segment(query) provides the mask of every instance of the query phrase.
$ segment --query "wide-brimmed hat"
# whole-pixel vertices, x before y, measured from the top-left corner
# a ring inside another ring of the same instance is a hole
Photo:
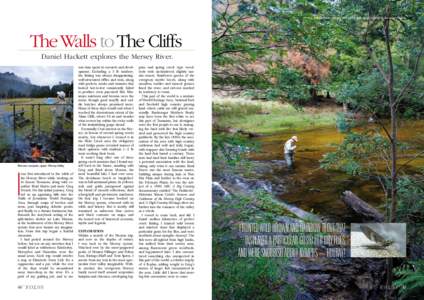
[[[298,137],[296,136],[292,136],[291,139],[297,142],[298,142]]]
[[[65,99],[66,95],[64,91],[59,91],[58,90],[57,95],[60,99]]]

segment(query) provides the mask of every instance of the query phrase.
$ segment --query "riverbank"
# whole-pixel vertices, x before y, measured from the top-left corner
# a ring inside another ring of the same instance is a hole
[[[290,104],[274,101],[266,101],[250,100],[243,98],[227,98],[215,97],[213,100],[213,124],[215,129],[224,129],[233,128],[247,132],[268,135],[289,131],[304,130],[335,125],[337,113],[342,111],[341,107],[335,105],[321,104],[320,106],[312,107],[296,108]]]
[[[384,260],[339,258],[335,259],[322,256],[325,251],[325,246],[318,247],[320,258],[291,257],[244,257],[241,251],[245,246],[245,236],[249,234],[238,231],[239,223],[262,224],[266,223],[279,224],[291,224],[309,222],[321,222],[320,217],[279,200],[275,197],[285,185],[266,180],[260,180],[248,178],[242,175],[222,170],[214,174],[214,181],[212,185],[213,233],[213,281],[214,299],[344,299],[349,300],[360,299],[366,295],[367,299],[380,299],[378,295],[378,286],[383,285],[384,273]],[[287,168],[284,162],[254,162],[250,167],[254,173],[260,173],[263,168],[276,167],[281,171]],[[373,283],[367,291],[363,290],[361,284],[363,278],[373,278]]]
[[[372,177],[353,176],[335,169],[326,170],[320,167],[320,161],[325,154],[335,151],[347,135],[335,127],[337,113],[342,109],[336,106],[307,107],[300,111],[285,103],[219,98],[214,100],[214,145],[213,176],[215,192],[213,198],[213,240],[214,290],[216,299],[234,298],[246,299],[258,291],[267,298],[301,299],[381,299],[380,288],[386,279],[384,261],[378,259],[332,258],[293,258],[287,259],[239,257],[237,251],[243,244],[243,236],[237,235],[237,222],[264,222],[279,223],[306,222],[303,218],[293,214],[293,209],[319,216],[326,222],[363,223],[363,217],[355,213],[340,200],[342,193],[349,190],[384,214],[384,193],[378,181]],[[408,162],[402,169],[402,190],[407,192],[400,195],[400,214],[416,204],[409,200],[421,194],[421,187],[411,192],[410,182],[418,179],[419,170],[423,167],[424,158],[419,156],[423,148],[424,120],[404,120],[399,123],[398,137],[405,147],[398,155],[399,167]],[[282,152],[284,142],[294,134],[299,137],[296,154],[295,169],[287,169]],[[360,126],[355,127],[354,132],[362,132],[371,130],[384,136],[383,130],[375,123],[362,122]],[[415,240],[413,252],[416,257],[422,257],[421,242],[415,233],[409,241]],[[363,290],[363,281],[371,282],[370,289]],[[215,196],[220,187],[224,196],[220,199]]]

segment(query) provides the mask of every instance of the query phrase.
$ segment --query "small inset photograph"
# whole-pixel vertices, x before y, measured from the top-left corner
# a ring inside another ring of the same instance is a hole
[[[8,66],[0,67],[0,162],[5,163],[73,163],[73,67],[63,66]]]
[[[359,257],[378,258],[385,257],[406,257],[406,223],[351,223],[351,257]]]

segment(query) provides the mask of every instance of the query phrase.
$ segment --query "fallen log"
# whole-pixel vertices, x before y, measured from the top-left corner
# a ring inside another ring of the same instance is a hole
[[[241,129],[240,128],[237,132],[241,134],[246,135],[250,138],[259,137],[263,136],[262,135],[257,133],[252,132],[243,130]]]
[[[361,199],[350,191],[344,191],[341,198],[344,203],[356,213],[362,217],[366,221],[384,222],[384,215],[382,214],[373,207]]]
[[[261,134],[244,130],[230,127],[219,127],[214,125],[213,127],[214,131],[219,132],[221,132],[233,134],[239,134],[248,136],[250,138],[262,137],[264,135],[262,134]]]

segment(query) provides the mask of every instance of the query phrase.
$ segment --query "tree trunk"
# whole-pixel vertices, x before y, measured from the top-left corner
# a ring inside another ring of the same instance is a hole
[[[380,222],[384,222],[384,215],[379,212],[373,207],[361,199],[350,191],[344,191],[341,200],[357,214],[361,216],[364,221]]]
[[[331,98],[330,93],[331,92],[327,91],[326,96],[327,99],[330,99]]]
[[[390,109],[391,125],[391,138],[390,142],[391,146],[391,204],[390,217],[388,221],[392,222],[396,222],[397,198],[397,171],[396,167],[397,157],[397,109],[395,101],[393,88],[394,86],[394,76],[392,56],[390,42],[390,34],[389,30],[390,22],[390,5],[388,8],[388,13],[386,18],[384,21],[384,27],[385,39],[389,71],[387,80],[387,84]]]
[[[393,91],[394,83],[394,74],[390,40],[390,29],[391,7],[389,2],[387,9],[386,17],[384,20],[384,32],[386,48],[386,51],[389,69],[388,77],[386,78],[387,84],[390,109],[391,125],[390,141],[391,149],[391,203],[390,216],[388,216],[388,222],[396,222],[397,198],[397,171],[396,167],[397,157],[397,110]],[[393,276],[393,260],[389,257],[386,262],[387,264],[386,268],[387,272],[386,284],[388,288],[385,293],[385,298],[389,299],[393,296],[392,292],[389,288],[392,286]]]
[[[315,103],[319,101],[319,99],[316,88],[315,87],[311,87],[313,88],[310,88],[310,93],[312,102]]]

